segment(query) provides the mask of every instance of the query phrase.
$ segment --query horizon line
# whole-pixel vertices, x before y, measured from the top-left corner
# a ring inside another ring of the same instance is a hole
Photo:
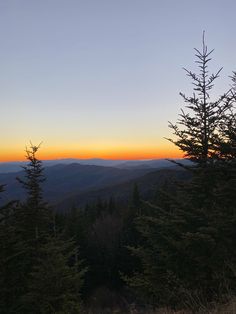
[[[82,161],[91,160],[96,160],[115,161],[142,161],[161,160],[167,160],[184,159],[184,157],[177,156],[175,157],[160,157],[142,158],[111,158],[93,157],[86,158],[72,157],[65,157],[59,158],[61,157],[55,158],[39,158],[42,162],[45,161],[52,161],[75,160],[84,160]],[[0,160],[0,163],[5,163],[24,162],[28,162],[28,161],[25,157],[24,159],[8,160]]]

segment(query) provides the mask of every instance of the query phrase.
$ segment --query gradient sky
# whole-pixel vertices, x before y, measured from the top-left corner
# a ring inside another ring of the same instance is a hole
[[[184,104],[178,92],[191,93],[192,86],[181,67],[196,69],[193,47],[201,48],[202,31],[206,30],[206,38],[209,48],[215,48],[212,64],[213,72],[223,65],[223,71],[215,89],[215,95],[222,93],[229,87],[230,81],[228,77],[236,67],[236,24],[235,20],[236,4],[235,0],[65,0],[0,0],[0,124],[1,140],[0,161],[24,159],[24,149],[30,140],[35,144],[43,141],[40,158],[87,157],[118,158],[148,158],[181,156],[177,149],[163,138],[171,136],[167,120],[174,122]]]

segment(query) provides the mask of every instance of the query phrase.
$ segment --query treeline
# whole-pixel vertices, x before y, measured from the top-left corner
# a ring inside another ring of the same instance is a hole
[[[157,308],[166,306],[176,309],[186,308],[203,313],[207,306],[217,302],[225,302],[236,293],[236,140],[236,72],[231,77],[231,86],[227,92],[216,100],[212,100],[211,94],[214,82],[219,76],[220,70],[215,74],[209,74],[208,69],[212,51],[208,52],[203,38],[202,51],[196,50],[197,63],[199,67],[199,73],[186,70],[193,83],[194,89],[193,95],[189,97],[181,93],[186,105],[186,111],[182,110],[177,123],[169,125],[173,131],[173,139],[168,139],[179,147],[188,159],[194,163],[190,166],[179,164],[189,174],[188,179],[177,182],[168,182],[156,190],[155,197],[144,201],[137,185],[132,187],[133,192],[127,205],[117,203],[115,199],[99,200],[94,204],[89,204],[84,208],[72,208],[63,213],[52,211],[49,205],[44,202],[41,184],[44,180],[42,164],[36,157],[38,147],[32,145],[26,152],[29,163],[25,168],[25,179],[17,179],[27,191],[27,199],[23,202],[13,201],[1,208],[0,223],[0,313],[46,313],[83,313],[89,308],[102,309],[100,313],[106,313],[105,309],[110,308],[110,314],[117,306],[121,313],[129,312],[129,304],[135,303],[141,308],[150,307]],[[2,193],[5,186],[1,186]]]

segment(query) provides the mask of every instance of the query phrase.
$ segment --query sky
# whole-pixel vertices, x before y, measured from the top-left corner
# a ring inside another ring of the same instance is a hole
[[[181,157],[181,152],[164,137],[172,137],[167,121],[175,122],[184,104],[178,93],[181,91],[191,96],[192,86],[183,69],[196,70],[194,48],[201,48],[203,29],[206,33],[206,41],[209,49],[215,49],[210,69],[215,72],[223,65],[223,70],[216,84],[213,96],[221,94],[228,89],[230,82],[229,75],[236,70],[236,24],[235,20],[236,0],[51,0],[0,0],[0,130],[1,138],[0,161],[23,160],[25,147],[31,140],[34,145],[43,142],[40,151],[40,158],[45,159],[68,158],[87,158],[140,159]]]

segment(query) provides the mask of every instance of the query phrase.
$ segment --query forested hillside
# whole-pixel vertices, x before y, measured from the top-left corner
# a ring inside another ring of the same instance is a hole
[[[45,168],[44,170],[44,174],[47,179],[42,184],[43,193],[44,199],[52,205],[58,204],[66,198],[71,197],[75,195],[110,186],[131,180],[132,179],[139,177],[148,172],[146,169],[134,170],[100,166],[88,165],[82,165],[75,163],[66,165],[60,164]],[[24,200],[26,194],[23,188],[17,182],[16,178],[24,178],[24,172],[23,171],[15,173],[0,174],[0,180],[6,184],[4,196],[6,200],[17,199]],[[80,203],[75,205],[81,205]]]

